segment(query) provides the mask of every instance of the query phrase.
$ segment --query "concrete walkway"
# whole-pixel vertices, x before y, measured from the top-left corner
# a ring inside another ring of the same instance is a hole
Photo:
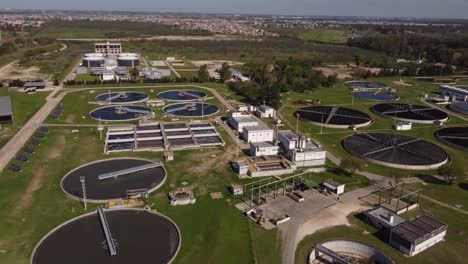
[[[178,78],[181,78],[181,76],[175,69],[168,61],[165,61],[165,63]]]

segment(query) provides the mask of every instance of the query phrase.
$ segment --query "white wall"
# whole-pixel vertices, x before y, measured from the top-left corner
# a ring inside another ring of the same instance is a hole
[[[252,142],[254,143],[258,142],[262,142],[273,141],[273,130],[269,131],[252,131],[244,130],[243,137],[244,135],[244,140],[250,143]]]

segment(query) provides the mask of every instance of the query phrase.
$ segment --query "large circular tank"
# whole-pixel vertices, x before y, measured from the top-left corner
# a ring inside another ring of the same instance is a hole
[[[117,65],[120,67],[129,67],[133,68],[134,67],[139,66],[139,58],[136,56],[119,56],[117,59]]]
[[[140,55],[136,53],[119,53],[117,57],[117,65],[120,67],[134,67],[139,66],[139,61]]]
[[[84,57],[82,60],[83,66],[90,68],[93,67],[99,67],[104,64],[104,58],[102,57],[97,57],[93,56],[95,57]]]
[[[415,137],[399,134],[373,132],[375,133],[359,133],[346,137],[342,142],[342,146],[346,151],[352,155],[380,165],[394,168],[414,170],[422,170],[435,169],[447,163],[449,158],[448,154],[441,148],[434,143]]]
[[[53,229],[40,240],[33,250],[30,260],[30,264],[80,264],[84,263],[95,264],[110,263],[114,264],[145,263],[164,264],[171,263],[179,251],[181,240],[179,228],[170,218],[156,212],[139,209],[108,209],[103,211],[116,254],[111,256],[109,246],[103,231],[102,223],[97,213],[93,212],[71,219]]]

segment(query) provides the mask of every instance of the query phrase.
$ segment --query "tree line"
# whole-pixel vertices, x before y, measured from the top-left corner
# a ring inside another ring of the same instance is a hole
[[[251,81],[245,82],[237,81],[229,83],[230,88],[246,98],[247,101],[252,104],[266,104],[278,109],[281,105],[281,93],[291,91],[305,92],[310,91],[318,87],[331,87],[335,84],[337,77],[333,75],[327,77],[321,72],[311,68],[320,64],[318,62],[310,60],[301,60],[290,58],[286,60],[277,60],[272,63],[250,63],[245,66],[244,73],[250,77]]]

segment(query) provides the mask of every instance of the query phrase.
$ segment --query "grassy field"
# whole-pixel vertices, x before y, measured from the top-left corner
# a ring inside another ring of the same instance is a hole
[[[114,38],[137,37],[141,37],[159,35],[211,35],[207,32],[203,31],[196,31],[182,30],[166,25],[155,23],[135,22],[127,21],[123,22],[119,21],[83,21],[52,21],[44,25],[37,33],[36,37],[42,37],[66,39],[77,39],[100,38]]]
[[[162,188],[151,195],[150,202],[153,208],[173,219],[180,228],[182,235],[182,246],[175,263],[280,263],[280,242],[275,231],[265,231],[255,224],[251,222],[232,206],[239,199],[229,194],[227,188],[231,182],[241,182],[230,169],[228,162],[234,155],[234,149],[229,138],[225,138],[228,148],[218,148],[175,152],[176,161],[166,164],[168,178]],[[0,188],[0,231],[3,235],[0,241],[0,263],[26,263],[32,249],[40,238],[55,226],[66,220],[84,213],[81,203],[65,197],[59,187],[60,180],[66,172],[81,164],[94,160],[127,155],[155,160],[163,160],[162,153],[102,154],[102,142],[99,141],[96,130],[91,128],[80,128],[80,133],[71,133],[70,129],[53,128],[42,143],[30,157],[30,161],[22,165],[23,171],[18,174],[3,172],[0,178],[0,184],[6,188]],[[178,186],[182,186],[183,182],[193,189],[197,198],[197,204],[188,206],[170,207],[166,193]],[[209,192],[221,191],[226,199],[211,200]],[[275,254],[269,251],[276,248]],[[233,254],[239,255],[232,259]]]
[[[374,121],[370,126],[358,129],[359,131],[372,132],[383,132],[398,133],[420,137],[432,142],[440,146],[450,155],[452,163],[459,165],[465,164],[467,156],[465,152],[444,145],[437,140],[432,134],[441,127],[436,125],[413,124],[413,129],[409,131],[401,131],[397,132],[391,129],[394,122],[390,119],[383,118],[372,113],[369,108],[379,102],[363,99],[352,99],[349,88],[344,83],[340,82],[332,88],[319,88],[310,93],[301,93],[291,92],[283,96],[283,107],[281,111],[283,115],[291,126],[295,127],[296,123],[296,119],[293,114],[295,110],[305,106],[296,104],[296,100],[315,99],[320,99],[322,105],[339,105],[359,110],[364,112],[370,115]],[[326,128],[320,134],[320,127],[305,122],[299,121],[299,129],[303,132],[315,138],[323,144],[327,150],[340,157],[346,158],[351,156],[341,147],[340,141],[353,133],[351,130]],[[401,97],[400,102],[407,103],[421,104],[420,99],[417,97],[422,93],[434,94],[437,90],[439,86],[427,84],[418,83],[410,87],[401,87],[400,92]],[[406,171],[391,169],[370,163],[365,163],[365,170],[385,175],[392,171],[398,171],[403,175],[414,176],[420,174],[430,174],[435,171],[414,171],[410,172]],[[445,126],[466,125],[466,122],[454,116],[450,116],[450,120],[443,125]],[[379,78],[374,80],[395,87],[392,83],[398,78]],[[414,81],[409,77],[408,81]]]
[[[422,200],[420,208],[415,209],[408,214],[403,216],[410,218],[422,214],[428,215],[448,225],[448,230],[447,235],[444,241],[413,257],[406,257],[375,236],[376,229],[359,220],[356,216],[349,216],[350,226],[340,226],[323,229],[305,238],[297,247],[295,264],[307,264],[308,255],[315,244],[336,240],[347,240],[362,243],[370,246],[378,250],[388,256],[397,263],[464,263],[468,255],[466,248],[468,240],[466,236],[466,223],[468,220],[468,216],[437,205],[426,201]],[[449,195],[449,193],[444,194]]]
[[[24,125],[40,108],[45,102],[45,99],[49,93],[47,92],[39,92],[35,94],[31,95],[26,94],[21,92],[8,92],[7,88],[0,88],[0,96],[10,96],[12,104],[13,111],[14,125],[2,125],[0,131],[0,146],[2,146]]]
[[[300,33],[299,32],[299,37],[301,40],[315,42],[323,43],[338,44],[346,44],[347,39],[346,38],[346,32],[342,30],[334,29],[310,29],[312,30],[307,30]]]

